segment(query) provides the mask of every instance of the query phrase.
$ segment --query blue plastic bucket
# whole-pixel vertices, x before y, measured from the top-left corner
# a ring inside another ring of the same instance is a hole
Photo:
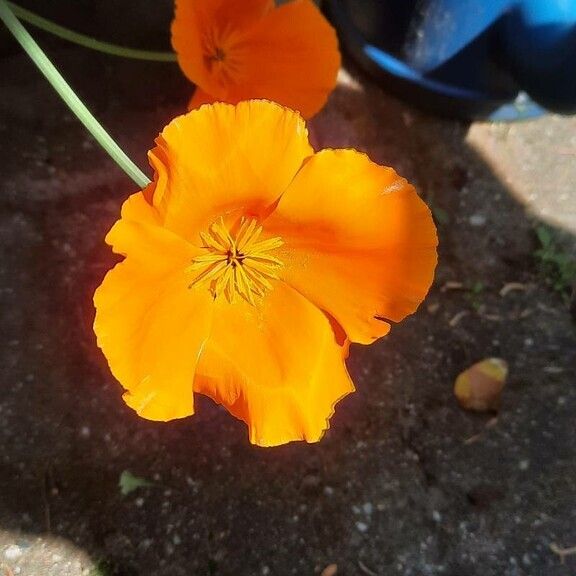
[[[423,108],[444,114],[466,118],[489,117],[508,120],[529,117],[541,113],[541,108],[525,96],[524,91],[537,103],[553,111],[564,113],[576,113],[576,0],[327,0],[326,8],[339,33],[343,47],[364,68],[381,81],[384,86],[403,98]]]

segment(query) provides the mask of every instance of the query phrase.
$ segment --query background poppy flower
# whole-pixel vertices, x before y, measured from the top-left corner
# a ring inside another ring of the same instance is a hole
[[[125,401],[143,417],[161,421],[193,414],[193,392],[205,393],[248,424],[251,442],[267,447],[299,439],[319,441],[338,400],[354,389],[345,366],[349,342],[369,343],[390,331],[390,321],[397,322],[417,308],[431,284],[436,261],[436,234],[430,212],[413,187],[391,169],[374,164],[366,155],[352,150],[325,150],[315,154],[308,143],[306,127],[300,115],[269,101],[247,101],[234,106],[226,104],[207,105],[173,120],[162,132],[149,156],[156,173],[153,183],[124,202],[121,216],[105,239],[125,259],[107,274],[94,299],[97,312],[94,326],[98,341],[114,374],[126,389]]]
[[[174,20],[172,26],[172,43],[178,57],[179,64],[184,73],[197,87],[189,106],[194,109],[204,103],[219,101],[234,103],[253,98],[267,98],[299,111],[306,119],[319,111],[335,85],[340,62],[337,37],[334,30],[311,0],[294,0],[275,8],[273,0],[177,0]]]

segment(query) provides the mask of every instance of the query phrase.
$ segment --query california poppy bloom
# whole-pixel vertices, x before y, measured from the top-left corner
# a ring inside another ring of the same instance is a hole
[[[309,145],[305,123],[299,114],[268,101],[255,100],[240,103],[207,105],[173,120],[162,132],[148,156],[156,174],[150,186],[128,198],[105,241],[126,258],[109,271],[94,297],[96,309],[95,333],[112,371],[125,388],[124,401],[144,418],[165,421],[194,414],[194,393],[206,394],[248,425],[251,442],[267,447],[295,440],[319,441],[338,400],[354,390],[345,363],[350,342],[371,343],[416,309],[430,287],[436,262],[436,232],[429,210],[410,184],[391,169],[374,164],[366,155],[352,150],[325,150],[315,153]]]
[[[297,110],[307,119],[320,110],[335,85],[340,62],[337,38],[334,30],[311,0],[297,0],[275,7],[274,0],[176,0],[175,17],[172,26],[172,43],[178,57],[179,64],[184,73],[197,87],[190,104],[191,109],[208,102],[220,101],[234,103],[253,98],[265,98]]]

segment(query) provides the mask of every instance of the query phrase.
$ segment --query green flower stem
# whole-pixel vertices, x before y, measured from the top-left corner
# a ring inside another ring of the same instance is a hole
[[[65,40],[85,47],[90,49],[111,55],[134,59],[162,62],[176,62],[176,55],[172,52],[165,52],[147,51],[128,48],[97,40],[91,37],[78,33],[56,24],[38,15],[11,2],[6,2],[16,17],[25,22]]]
[[[5,0],[0,0],[0,18],[53,87],[94,138],[131,179],[142,189],[151,181],[140,169],[124,152],[94,117],[57,70],[42,50],[14,15]]]

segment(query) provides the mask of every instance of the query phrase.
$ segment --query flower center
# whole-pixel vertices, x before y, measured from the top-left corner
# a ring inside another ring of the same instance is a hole
[[[217,46],[210,50],[208,54],[204,57],[207,68],[211,70],[215,66],[222,63],[226,60],[226,55],[223,49]]]
[[[186,270],[196,275],[189,286],[207,285],[215,298],[223,294],[231,304],[234,300],[237,293],[251,304],[255,304],[254,298],[262,295],[273,287],[269,280],[279,279],[276,272],[284,264],[269,253],[283,245],[282,239],[277,237],[259,241],[263,228],[253,219],[242,219],[237,232],[233,237],[221,218],[211,225],[207,233],[200,233],[205,253],[193,259],[192,263]]]

